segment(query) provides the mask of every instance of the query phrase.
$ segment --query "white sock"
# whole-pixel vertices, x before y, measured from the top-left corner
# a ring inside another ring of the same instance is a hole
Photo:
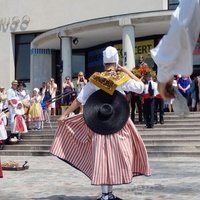
[[[108,192],[112,192],[113,190],[113,185],[109,185],[108,188]]]
[[[41,122],[39,120],[37,123],[37,127],[40,128],[41,128]]]
[[[109,191],[109,186],[107,185],[101,185],[101,187],[102,193],[107,194]]]

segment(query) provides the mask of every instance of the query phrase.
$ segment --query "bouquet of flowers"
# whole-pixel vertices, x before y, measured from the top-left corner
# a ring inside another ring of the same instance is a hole
[[[146,65],[142,66],[141,64],[141,66],[133,68],[132,71],[133,74],[139,78],[142,78],[146,73],[150,73],[151,75],[151,77],[156,77],[156,73],[151,69],[153,68],[150,68]]]

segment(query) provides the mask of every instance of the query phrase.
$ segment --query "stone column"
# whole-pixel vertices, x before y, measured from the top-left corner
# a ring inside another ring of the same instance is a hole
[[[63,65],[63,70],[61,78],[62,79],[61,82],[61,86],[62,88],[62,84],[65,80],[65,77],[68,76],[72,79],[72,41],[71,37],[66,36],[65,32],[62,32],[60,36],[61,43],[60,46],[61,44],[60,50],[61,48],[61,58]],[[62,107],[62,112],[61,110],[62,114],[64,112],[66,108],[64,107]]]
[[[135,36],[134,27],[131,23],[131,20],[129,18],[125,18],[120,21],[120,25],[123,26],[122,36],[122,40],[123,56],[123,65],[127,66],[129,69],[133,69],[131,68],[135,67]]]
[[[62,83],[64,81],[66,76],[70,76],[72,79],[72,39],[69,37],[65,36],[61,36],[61,53],[63,64]]]

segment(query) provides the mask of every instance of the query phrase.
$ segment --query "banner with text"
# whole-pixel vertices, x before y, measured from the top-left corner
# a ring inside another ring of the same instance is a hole
[[[143,55],[145,59],[150,58],[151,58],[150,53],[150,51],[153,47],[154,49],[154,40],[147,40],[143,41],[139,41],[135,42],[135,56],[136,60],[138,59],[140,55]],[[114,45],[115,49],[116,47],[119,53],[121,63],[122,61],[123,55],[122,44],[121,44]]]

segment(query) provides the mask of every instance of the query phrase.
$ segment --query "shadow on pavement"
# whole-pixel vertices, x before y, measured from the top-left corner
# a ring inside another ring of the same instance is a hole
[[[83,196],[85,197],[77,196],[71,196],[59,195],[55,195],[53,196],[45,197],[37,198],[33,198],[33,200],[96,200],[97,198],[98,197],[93,197]]]

